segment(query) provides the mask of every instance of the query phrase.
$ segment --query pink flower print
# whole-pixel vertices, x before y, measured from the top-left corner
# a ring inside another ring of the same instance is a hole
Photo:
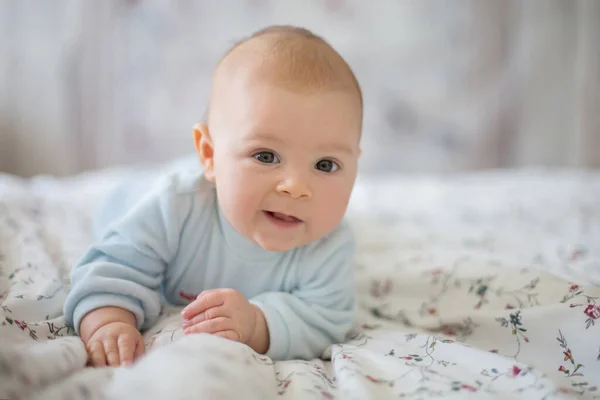
[[[558,369],[558,371],[566,373],[568,373],[568,371],[565,367],[561,365]]]
[[[437,313],[437,309],[434,307],[432,307],[428,309],[428,314],[431,315],[436,315]]]
[[[571,285],[569,289],[572,292],[574,292],[578,290],[579,288],[579,286],[577,285]]]
[[[570,258],[571,258],[571,261],[575,261],[585,256],[587,252],[586,249],[578,249],[574,251],[573,251]]]
[[[594,320],[600,318],[600,307],[599,305],[589,304],[584,311],[585,314],[590,318]]]
[[[454,336],[458,333],[451,327],[447,327],[443,332],[445,335],[450,336]]]
[[[573,390],[568,388],[567,388],[562,387],[558,389],[559,392],[565,394],[575,394],[578,393]]]
[[[565,361],[571,361],[573,364],[573,359],[572,354],[570,349],[566,349],[568,350],[562,353],[565,355],[564,360]]]
[[[515,377],[519,375],[522,370],[517,366],[513,366],[511,372],[513,377]]]
[[[477,391],[477,387],[476,389],[475,387],[470,385],[463,384],[462,383],[461,388],[472,392],[476,392]]]
[[[27,327],[27,326],[26,322],[17,320],[14,320],[14,321],[20,328],[20,329],[24,331]]]
[[[539,276],[538,278],[533,279],[529,284],[524,287],[525,288],[531,289],[535,289],[540,280]]]

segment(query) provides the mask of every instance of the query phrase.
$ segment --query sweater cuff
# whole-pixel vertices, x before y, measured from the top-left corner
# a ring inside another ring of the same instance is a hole
[[[269,333],[269,348],[265,354],[268,357],[275,361],[285,360],[289,352],[289,339],[290,335],[284,319],[277,310],[270,307],[260,300],[260,295],[258,298],[250,301],[250,303],[256,305],[263,312],[267,325]]]
[[[78,303],[73,312],[73,326],[77,335],[81,334],[79,329],[81,321],[86,314],[96,309],[104,307],[118,307],[132,312],[135,316],[137,329],[140,330],[144,320],[144,313],[141,305],[139,301],[130,297],[112,294],[96,294],[87,296]]]

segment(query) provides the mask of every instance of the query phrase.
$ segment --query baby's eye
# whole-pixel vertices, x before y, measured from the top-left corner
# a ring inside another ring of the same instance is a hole
[[[327,159],[323,159],[323,160],[318,161],[315,167],[319,170],[323,172],[327,172],[328,173],[333,172],[339,169],[339,165],[335,162],[331,160]]]
[[[254,158],[263,163],[268,164],[279,163],[280,161],[276,155],[272,152],[268,151],[264,151],[254,154]]]

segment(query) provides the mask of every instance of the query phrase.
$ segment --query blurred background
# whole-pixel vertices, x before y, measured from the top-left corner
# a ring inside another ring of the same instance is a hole
[[[45,174],[65,175],[114,165],[161,162],[193,152],[191,127],[202,115],[207,99],[212,70],[219,57],[236,41],[269,24],[292,24],[306,27],[325,38],[347,59],[362,85],[366,102],[361,172],[454,172],[498,168],[555,167],[600,168],[600,0],[227,0],[215,1],[203,0],[0,0],[0,171],[26,176]]]

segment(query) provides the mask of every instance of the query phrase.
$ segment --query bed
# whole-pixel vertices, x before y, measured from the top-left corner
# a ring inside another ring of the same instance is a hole
[[[182,336],[178,309],[165,305],[159,323],[145,334],[147,356],[129,368],[87,369],[84,345],[63,322],[62,305],[69,288],[69,270],[91,241],[90,216],[114,184],[131,175],[153,173],[147,168],[122,167],[62,178],[43,176],[27,179],[0,174],[0,398],[58,399],[189,399],[195,398],[370,399],[486,398],[495,399],[600,399],[600,173],[595,171],[553,170],[488,171],[449,175],[396,175],[359,178],[347,213],[359,243],[356,265],[360,308],[355,327],[345,342],[330,347],[320,360],[275,362],[240,344],[207,335]]]

